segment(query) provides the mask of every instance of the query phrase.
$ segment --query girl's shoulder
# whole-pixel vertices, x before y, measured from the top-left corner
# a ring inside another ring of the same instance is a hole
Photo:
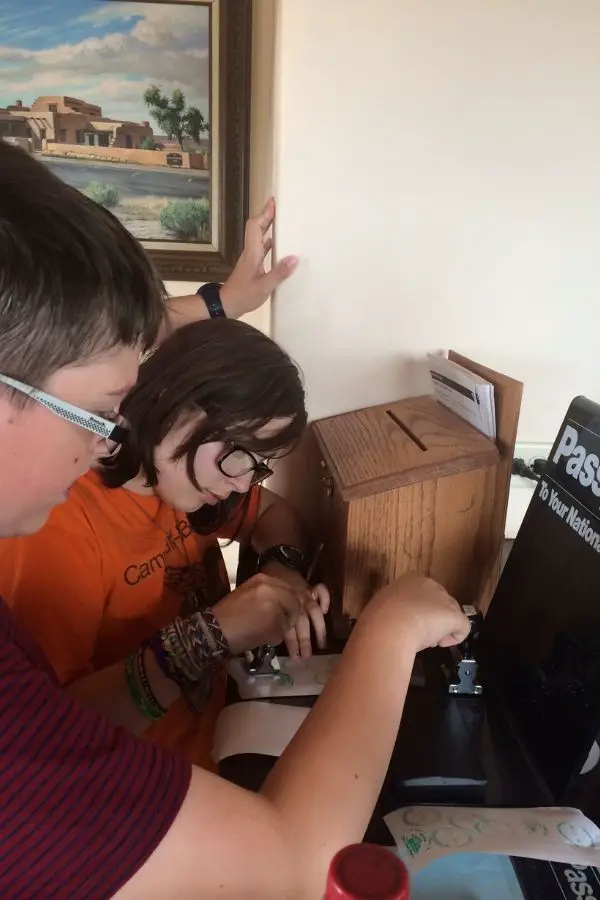
[[[111,499],[107,496],[109,492],[102,483],[97,473],[90,470],[76,481],[69,490],[66,500],[53,510],[49,519],[48,526],[73,533],[91,529],[95,531],[106,523],[106,512],[110,507]]]

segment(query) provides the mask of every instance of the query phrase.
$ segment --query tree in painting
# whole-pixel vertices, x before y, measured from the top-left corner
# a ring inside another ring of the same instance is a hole
[[[208,134],[209,130],[209,125],[202,113],[196,106],[188,106],[185,116],[185,131],[190,138],[198,143],[200,143],[203,134]]]
[[[169,139],[175,139],[182,149],[185,135],[200,144],[201,136],[209,130],[208,123],[199,109],[194,106],[187,106],[185,96],[181,89],[175,89],[170,99],[162,93],[158,85],[152,85],[144,92],[144,101],[151,115],[159,127],[164,130]]]

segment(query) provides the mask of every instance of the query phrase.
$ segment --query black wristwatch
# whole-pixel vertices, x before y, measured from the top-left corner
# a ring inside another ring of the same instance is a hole
[[[220,292],[222,284],[214,282],[210,282],[203,285],[195,292],[202,297],[206,305],[210,318],[221,317],[227,317],[220,297]]]
[[[277,562],[290,569],[298,572],[305,577],[308,570],[308,563],[306,555],[300,550],[292,545],[285,544],[281,544],[270,547],[259,556],[257,563],[257,572],[269,562]]]

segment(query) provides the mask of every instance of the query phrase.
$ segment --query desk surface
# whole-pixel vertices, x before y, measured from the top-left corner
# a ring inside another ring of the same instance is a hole
[[[436,650],[420,656],[426,671],[428,687],[411,688],[408,693],[402,724],[383,786],[366,835],[366,840],[382,844],[391,844],[391,837],[382,817],[402,805],[432,802],[437,803],[498,806],[523,806],[552,805],[552,800],[522,751],[500,706],[486,698],[451,698],[430,673],[439,671],[439,656]],[[275,758],[256,754],[244,754],[224,759],[218,768],[223,777],[250,790],[259,790],[275,762]],[[481,773],[485,787],[430,789],[406,787],[409,776],[426,774],[426,771],[409,771],[411,766],[429,765],[434,774],[463,777],[472,771]],[[283,699],[261,701],[311,707],[317,697],[292,697]],[[235,683],[229,681],[227,703],[239,702],[240,698]]]
[[[481,698],[453,698],[444,693],[432,673],[439,670],[439,651],[432,651],[422,657],[428,687],[413,687],[409,690],[402,724],[383,786],[364,840],[390,846],[392,838],[383,820],[384,815],[408,803],[439,803],[490,806],[523,806],[554,805],[550,795],[527,758],[499,701],[489,696]],[[464,882],[464,866],[482,876],[468,881],[469,900],[558,900],[571,895],[566,866],[530,860],[509,860],[494,856],[479,856],[475,862],[467,854],[441,860],[416,876],[412,892],[415,899],[462,900],[467,894],[460,889]],[[421,795],[414,789],[408,793],[404,783],[410,760],[432,759],[431,746],[437,748],[440,757],[462,765],[461,722],[467,735],[467,751],[474,759],[465,763],[481,771],[486,782],[480,793],[461,795],[445,788],[436,799],[429,791]],[[218,768],[222,776],[247,789],[258,791],[276,760],[272,757],[253,754],[245,754],[224,759]],[[317,700],[314,696],[261,701],[309,707]],[[595,896],[600,896],[600,873],[588,868],[586,876]],[[229,681],[227,703],[239,702],[240,698],[235,683]],[[440,736],[447,730],[455,733],[454,745],[444,745]],[[341,647],[330,648],[327,652],[339,652]]]

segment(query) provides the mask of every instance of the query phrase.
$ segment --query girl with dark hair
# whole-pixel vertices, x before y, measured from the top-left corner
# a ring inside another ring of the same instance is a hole
[[[310,589],[305,580],[308,546],[298,517],[289,505],[261,485],[280,457],[292,451],[307,425],[304,392],[296,366],[278,345],[256,329],[235,320],[218,318],[180,328],[143,362],[137,383],[119,407],[129,431],[116,453],[74,485],[65,503],[55,509],[45,527],[34,535],[4,542],[0,550],[0,591],[43,648],[63,685],[80,699],[102,709],[119,722],[119,710],[114,708],[109,668],[123,660],[179,616],[202,630],[211,619],[189,618],[214,607],[218,625],[234,652],[285,639],[291,654],[310,655],[311,620],[319,644],[325,641],[323,614],[330,599],[323,584]],[[154,721],[146,733],[155,742],[185,749],[193,761],[208,767],[213,724],[222,704],[224,681],[212,671],[191,686],[160,721]],[[229,581],[217,538],[221,537],[249,543],[258,557],[258,570],[271,576],[269,600],[265,600],[264,574],[240,587],[243,603],[233,597],[220,614],[217,608],[229,592]],[[284,616],[286,590],[302,594],[305,612],[290,630]]]

